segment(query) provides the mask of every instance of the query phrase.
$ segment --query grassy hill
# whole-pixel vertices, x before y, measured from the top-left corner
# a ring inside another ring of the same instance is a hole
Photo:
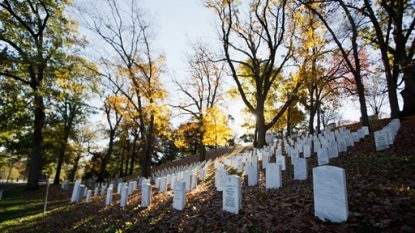
[[[283,187],[266,191],[264,171],[260,171],[259,186],[248,188],[246,178],[242,177],[242,209],[238,215],[231,214],[222,210],[222,193],[217,191],[214,186],[214,175],[213,164],[210,168],[207,179],[186,195],[187,201],[185,209],[181,211],[174,210],[172,206],[172,190],[162,194],[153,188],[152,205],[148,208],[141,208],[141,191],[136,191],[130,196],[128,206],[123,209],[119,208],[119,195],[113,194],[113,204],[106,208],[104,196],[93,197],[91,203],[71,204],[70,199],[71,191],[63,191],[57,186],[51,186],[46,216],[42,215],[45,187],[35,192],[23,192],[21,188],[6,190],[0,203],[0,232],[415,232],[415,117],[401,121],[402,126],[398,134],[394,145],[388,150],[376,152],[372,133],[340,156],[329,161],[331,165],[344,168],[346,172],[349,209],[349,217],[347,222],[339,224],[324,222],[314,216],[312,180],[311,169],[316,166],[317,162],[314,156],[308,160],[308,179],[304,181],[293,180],[293,171],[291,166],[287,166],[287,170],[283,172]],[[238,147],[209,152],[208,159],[237,153],[247,148]],[[198,160],[196,155],[155,169],[192,163]],[[377,130],[387,124],[389,120],[381,120],[371,123],[372,130]],[[236,174],[235,170],[229,169],[230,174]],[[361,127],[357,124],[349,127],[354,128]]]

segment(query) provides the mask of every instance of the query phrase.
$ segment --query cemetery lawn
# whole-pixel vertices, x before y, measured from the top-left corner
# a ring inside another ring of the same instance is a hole
[[[261,171],[258,186],[248,188],[246,177],[242,176],[242,208],[237,216],[222,210],[222,192],[215,191],[213,163],[210,167],[207,178],[186,195],[187,202],[184,211],[173,210],[172,191],[161,194],[153,186],[153,197],[149,208],[141,208],[141,191],[135,191],[129,198],[127,208],[119,209],[120,196],[114,193],[112,205],[105,207],[105,196],[93,197],[91,203],[70,204],[71,191],[63,191],[59,186],[51,185],[46,215],[43,217],[43,208],[46,186],[41,186],[39,191],[26,192],[19,188],[5,190],[0,205],[0,232],[165,232],[415,232],[415,117],[401,120],[401,126],[393,146],[387,150],[376,152],[373,133],[387,124],[390,120],[381,120],[371,123],[372,132],[348,151],[330,160],[330,165],[345,168],[349,209],[348,221],[340,224],[322,221],[314,216],[312,176],[312,168],[316,167],[317,163],[315,153],[308,161],[308,176],[306,181],[293,180],[293,170],[287,158],[287,170],[283,172],[282,188],[265,190],[265,174]],[[212,158],[238,153],[247,149],[237,145],[235,148],[223,149],[216,152],[211,151],[207,158]],[[164,166],[165,167],[191,163],[197,161],[196,155]],[[228,168],[230,174],[236,174],[235,170]],[[351,125],[352,130],[360,125]],[[125,179],[137,178],[132,176]]]

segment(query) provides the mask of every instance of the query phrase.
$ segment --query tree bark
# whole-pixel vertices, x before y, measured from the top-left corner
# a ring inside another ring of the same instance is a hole
[[[45,121],[45,108],[44,103],[43,96],[35,90],[34,105],[35,103],[34,114],[35,118],[34,120],[33,143],[33,147],[30,159],[30,166],[28,180],[26,185],[25,190],[35,190],[39,189],[39,184],[38,184],[41,172],[42,166],[42,156],[43,152],[42,148],[43,142],[43,132]]]
[[[401,93],[403,100],[403,106],[402,115],[403,117],[407,116],[411,116],[415,114],[415,75],[414,69],[411,65],[409,69],[408,67],[404,72],[403,80],[404,80],[405,87],[403,91],[401,91]]]
[[[258,148],[262,148],[265,144],[266,146],[266,134],[267,130],[265,124],[264,111],[260,108],[258,108],[256,116],[256,146],[254,147]]]
[[[71,172],[69,179],[71,181],[75,181],[76,175],[77,170],[79,161],[81,158],[81,157],[79,154],[75,159],[72,171]]]

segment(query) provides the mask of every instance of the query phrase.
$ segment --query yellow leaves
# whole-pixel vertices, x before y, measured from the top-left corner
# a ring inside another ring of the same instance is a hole
[[[199,124],[196,122],[187,122],[189,123],[182,124],[175,132],[174,139],[174,143],[176,147],[181,148],[185,148],[189,146],[193,142],[197,141],[198,137],[200,136],[198,133]]]
[[[222,146],[226,145],[228,140],[232,138],[232,131],[230,127],[228,127],[227,122],[228,121],[227,117],[218,107],[214,106],[214,107],[207,109],[204,117],[202,121],[203,123],[203,129],[202,129],[204,133],[203,142],[204,145],[209,145],[214,146],[218,145]]]

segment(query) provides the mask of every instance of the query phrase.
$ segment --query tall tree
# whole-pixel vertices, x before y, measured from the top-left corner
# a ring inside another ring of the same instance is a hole
[[[173,107],[177,108],[186,114],[190,114],[192,118],[198,123],[198,144],[199,160],[201,161],[205,160],[206,154],[205,133],[207,129],[203,120],[205,117],[208,110],[213,108],[218,105],[223,98],[224,93],[222,88],[225,75],[225,62],[213,62],[213,54],[208,48],[208,46],[201,43],[197,44],[196,43],[192,45],[193,53],[188,56],[188,64],[190,71],[189,78],[185,81],[174,80],[174,82],[178,87],[179,91],[185,96],[178,105],[173,105]]]
[[[87,114],[93,109],[86,102],[92,98],[91,93],[95,86],[94,73],[87,69],[81,64],[87,62],[85,61],[80,62],[78,58],[68,55],[61,67],[57,69],[54,73],[56,77],[56,83],[54,87],[51,103],[54,117],[58,122],[55,136],[58,136],[58,154],[57,165],[53,184],[59,184],[61,170],[63,163],[69,138],[74,136],[76,125],[85,122]]]
[[[9,0],[2,0],[0,3],[0,43],[0,75],[9,78],[14,79],[31,88],[34,103],[33,110],[34,123],[33,124],[33,144],[30,159],[30,168],[26,190],[38,189],[38,181],[40,176],[41,170],[43,135],[43,130],[45,122],[45,115],[44,92],[43,88],[49,85],[45,79],[54,60],[59,59],[60,54],[72,39],[68,36],[73,32],[74,26],[64,12],[65,8],[71,3],[67,0],[29,0],[25,1]]]
[[[83,20],[83,25],[89,29],[108,46],[111,56],[100,54],[100,60],[104,67],[95,71],[106,77],[120,92],[129,102],[134,109],[135,117],[138,123],[139,137],[141,141],[141,175],[144,177],[150,177],[151,159],[155,153],[154,148],[156,140],[157,134],[161,134],[166,127],[170,113],[165,107],[166,92],[160,80],[163,71],[164,57],[154,52],[151,43],[152,38],[151,29],[151,24],[147,21],[143,11],[139,7],[138,0],[126,0],[122,1],[102,0],[98,4],[95,2],[88,5],[83,4],[78,6],[80,16]],[[104,73],[103,69],[113,69],[109,73]]]
[[[315,129],[316,115],[317,117],[317,130],[320,131],[320,111],[322,103],[326,97],[332,94],[340,85],[334,85],[336,79],[339,79],[339,70],[342,60],[334,59],[329,62],[333,50],[329,44],[327,37],[327,31],[323,24],[313,12],[304,6],[298,5],[294,15],[297,19],[298,23],[291,29],[296,32],[297,36],[296,38],[297,44],[294,54],[297,60],[301,61],[301,66],[298,72],[304,84],[304,91],[308,95],[302,95],[301,102],[305,107],[309,114],[308,127],[309,133],[313,134]]]
[[[337,46],[340,54],[344,60],[344,64],[353,77],[359,100],[361,116],[362,116],[362,125],[369,126],[368,116],[364,91],[364,85],[362,79],[362,72],[359,54],[363,42],[359,36],[359,30],[364,22],[364,20],[351,12],[344,1],[340,0],[316,1],[308,1],[301,0],[302,3],[319,18],[331,35],[331,38]],[[340,17],[345,17],[345,20],[340,23],[333,18],[337,19]]]
[[[219,32],[225,60],[230,68],[230,73],[236,84],[239,93],[244,103],[256,119],[255,141],[253,146],[262,147],[265,143],[265,137],[267,130],[271,128],[278,120],[289,106],[296,98],[296,93],[300,85],[298,82],[290,93],[290,96],[277,113],[272,118],[269,122],[265,122],[265,103],[274,83],[282,76],[283,70],[292,55],[292,34],[286,31],[287,27],[287,20],[294,19],[288,15],[288,1],[252,0],[245,4],[239,1],[227,0],[206,0],[205,2],[208,7],[214,10],[219,19]],[[254,88],[255,98],[251,102],[248,97],[252,92],[247,92],[243,85],[247,81],[252,83]],[[239,69],[247,70],[243,76]]]
[[[413,12],[415,5],[414,1],[400,0],[379,0],[375,1],[363,0],[362,4],[347,5],[359,14],[362,14],[370,19],[373,27],[368,27],[362,32],[367,39],[380,51],[388,88],[388,95],[392,118],[396,118],[400,117],[400,113],[397,94],[399,77],[401,72],[403,73],[402,79],[405,85],[404,89],[401,93],[404,105],[401,115],[406,116],[415,114],[415,65],[413,60],[415,51],[415,38],[414,34],[415,24],[415,17]]]

